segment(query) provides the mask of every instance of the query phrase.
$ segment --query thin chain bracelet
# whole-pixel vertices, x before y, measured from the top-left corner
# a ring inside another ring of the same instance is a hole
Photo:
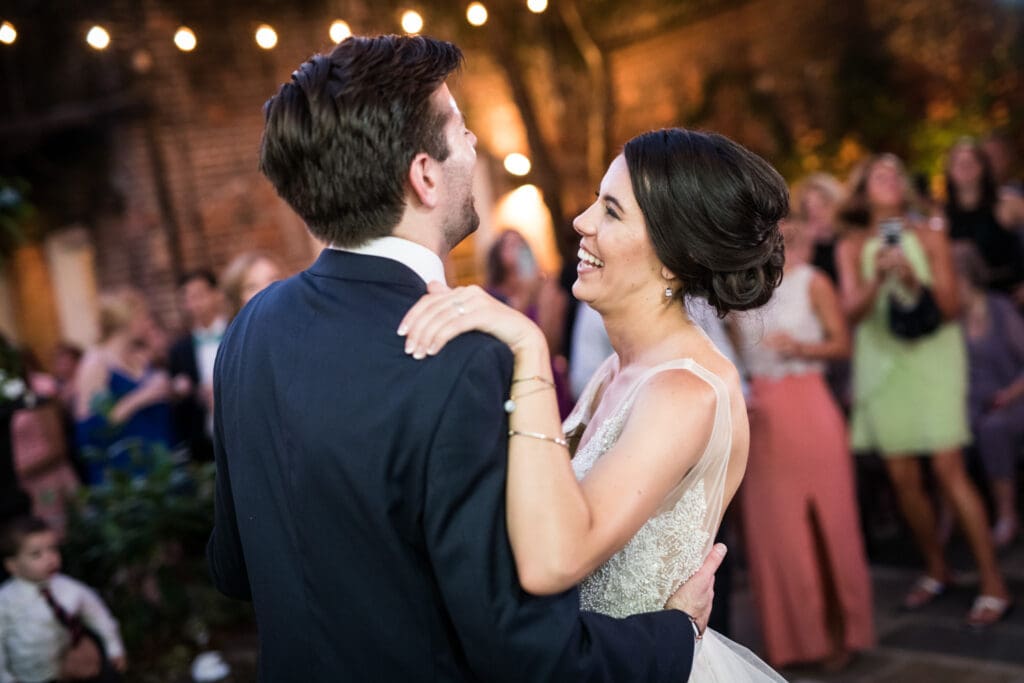
[[[568,443],[564,438],[554,437],[548,436],[540,433],[519,431],[510,429],[508,432],[508,436],[521,436],[551,442],[567,449],[569,448]]]
[[[528,377],[514,379],[512,380],[511,384],[514,385],[518,383],[530,381],[539,381],[544,383],[552,387],[555,386],[554,382],[545,378],[541,376],[532,376]]]

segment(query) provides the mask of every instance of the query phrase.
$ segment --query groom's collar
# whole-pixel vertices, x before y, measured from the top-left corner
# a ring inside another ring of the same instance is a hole
[[[310,275],[340,280],[367,282],[407,287],[419,294],[426,293],[426,285],[420,276],[407,266],[393,259],[356,253],[329,248],[324,248],[316,261],[305,271]]]
[[[439,256],[426,247],[406,239],[392,236],[388,236],[374,239],[359,247],[343,248],[330,245],[329,249],[370,256],[374,256],[394,260],[404,265],[413,271],[426,283],[437,281],[446,284],[444,266]]]

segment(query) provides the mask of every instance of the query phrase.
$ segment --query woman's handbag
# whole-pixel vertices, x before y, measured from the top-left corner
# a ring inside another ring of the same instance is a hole
[[[912,302],[908,303],[900,296],[893,294],[889,295],[889,328],[894,335],[905,340],[915,340],[928,335],[936,331],[942,323],[942,314],[929,287],[921,287],[917,298]]]

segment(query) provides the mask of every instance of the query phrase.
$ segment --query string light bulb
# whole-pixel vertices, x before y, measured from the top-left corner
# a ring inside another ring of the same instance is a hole
[[[351,29],[348,23],[342,20],[335,20],[331,25],[329,31],[329,36],[334,43],[339,43],[352,35]]]
[[[97,25],[91,27],[86,36],[86,41],[88,45],[97,50],[104,50],[109,46],[111,39],[109,32],[101,26]]]
[[[258,46],[266,50],[271,50],[277,45],[278,39],[276,31],[269,25],[263,24],[258,27],[255,33],[255,40]]]
[[[11,45],[17,40],[17,32],[13,24],[7,21],[3,21],[0,25],[0,43]]]
[[[504,166],[506,171],[515,176],[524,176],[529,174],[532,166],[529,158],[522,154],[518,153],[511,153],[504,158]]]
[[[485,6],[479,2],[472,2],[467,8],[466,16],[469,24],[476,27],[484,25],[488,19],[488,12]]]
[[[177,30],[174,36],[174,42],[178,49],[184,52],[189,52],[195,49],[197,42],[194,32],[187,26],[180,26]]]
[[[548,0],[527,0],[527,6],[530,11],[534,13],[543,13],[547,9],[548,5]]]
[[[404,31],[409,34],[417,34],[422,30],[424,23],[422,16],[417,12],[413,10],[408,10],[401,16],[401,25]]]

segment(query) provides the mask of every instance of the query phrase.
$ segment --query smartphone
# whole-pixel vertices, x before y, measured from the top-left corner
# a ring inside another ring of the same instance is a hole
[[[884,220],[880,226],[880,230],[885,246],[896,246],[900,244],[901,238],[901,234],[903,230],[903,219],[898,217]]]

